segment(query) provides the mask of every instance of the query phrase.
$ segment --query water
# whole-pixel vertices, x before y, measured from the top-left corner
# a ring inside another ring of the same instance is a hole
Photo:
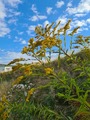
[[[5,66],[0,66],[0,71],[4,71]]]

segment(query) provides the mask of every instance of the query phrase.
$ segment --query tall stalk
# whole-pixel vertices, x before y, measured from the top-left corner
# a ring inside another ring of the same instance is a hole
[[[58,66],[60,69],[60,61],[61,49],[61,44],[59,44],[59,48],[58,59]]]

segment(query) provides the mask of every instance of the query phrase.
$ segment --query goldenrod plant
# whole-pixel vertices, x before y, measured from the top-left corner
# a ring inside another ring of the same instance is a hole
[[[36,26],[35,30],[36,36],[28,41],[28,45],[23,48],[22,53],[22,54],[26,54],[37,61],[36,63],[32,64],[25,64],[21,65],[19,62],[12,73],[19,70],[17,78],[13,81],[13,82],[11,90],[10,90],[11,98],[8,97],[9,96],[7,93],[7,101],[9,101],[8,108],[7,107],[2,105],[2,99],[0,105],[2,109],[0,113],[1,117],[4,116],[3,119],[6,120],[61,120],[89,120],[90,118],[90,47],[89,49],[90,41],[90,36],[85,37],[82,35],[76,35],[77,32],[80,27],[76,27],[71,33],[67,34],[70,29],[70,26],[71,20],[67,20],[69,21],[61,28],[59,28],[60,24],[60,20],[55,26],[55,23],[50,24],[52,25],[47,24],[44,28],[40,26]],[[19,61],[24,60],[26,59],[17,59],[9,63],[12,64]],[[56,55],[57,59],[54,61],[52,61],[52,55]],[[81,51],[75,54],[76,50]],[[69,54],[70,49],[71,50],[72,50],[71,54]],[[61,58],[63,53],[64,57],[65,58]],[[67,35],[71,37],[67,39]],[[70,46],[69,48],[67,44],[67,42]],[[73,36],[75,35],[76,37]]]

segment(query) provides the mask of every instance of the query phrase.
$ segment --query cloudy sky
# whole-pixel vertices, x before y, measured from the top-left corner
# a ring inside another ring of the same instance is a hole
[[[61,20],[61,24],[63,25],[69,20],[67,19],[72,19],[71,27],[72,29],[76,27],[76,26],[80,26],[81,27],[79,31],[79,33],[85,35],[85,36],[90,35],[89,31],[90,27],[90,0],[0,0],[0,64],[7,63],[13,59],[21,57],[23,57],[21,53],[20,53],[22,49],[25,45],[27,45],[29,39],[34,36],[34,29],[36,25],[40,25],[44,27],[46,24],[54,22],[56,23]],[[24,57],[26,57],[25,54]]]

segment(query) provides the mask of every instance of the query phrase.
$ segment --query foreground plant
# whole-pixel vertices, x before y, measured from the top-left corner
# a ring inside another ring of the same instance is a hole
[[[23,107],[21,102],[21,104],[14,104],[13,108],[11,111],[12,116],[16,116],[14,115],[17,114],[17,119],[19,119],[21,113],[23,115],[22,120],[25,118],[25,114],[26,114],[26,118],[29,120],[34,120],[38,117],[38,120],[76,120],[89,120],[90,116],[90,66],[89,68],[90,62],[90,51],[89,47],[90,41],[90,36],[86,37],[80,35],[76,37],[76,40],[73,40],[75,34],[79,28],[79,27],[76,28],[68,35],[71,36],[70,44],[70,47],[73,51],[70,56],[68,52],[66,45],[67,45],[67,41],[66,36],[67,36],[67,32],[70,28],[70,24],[71,20],[70,20],[61,28],[59,28],[60,22],[53,27],[54,23],[50,25],[47,24],[45,28],[38,26],[35,29],[36,34],[35,38],[31,38],[28,43],[28,46],[23,47],[22,53],[28,55],[35,60],[39,62],[39,65],[32,64],[28,65],[20,66],[18,68],[23,70],[23,76],[19,76],[14,82],[14,84],[18,84],[22,83],[25,84],[25,83],[30,77],[35,76],[38,80],[38,76],[42,78],[43,76],[45,80],[42,80],[43,85],[37,85],[32,87],[28,90],[26,98],[24,102],[24,106]],[[62,53],[65,57],[65,62],[67,66],[67,69],[62,69],[62,61],[61,57]],[[79,48],[81,50],[81,54],[84,50],[84,57],[81,56],[77,54],[75,56],[74,51],[74,50]],[[53,54],[57,54],[57,66],[54,65],[52,61],[52,55],[55,55]],[[12,60],[11,64],[19,60],[14,60],[14,62]],[[25,110],[27,110],[27,113],[24,114]],[[19,110],[20,111],[16,112],[18,108]],[[28,104],[31,108],[29,109]],[[60,39],[63,38],[65,39]],[[29,115],[30,112],[30,117]]]

